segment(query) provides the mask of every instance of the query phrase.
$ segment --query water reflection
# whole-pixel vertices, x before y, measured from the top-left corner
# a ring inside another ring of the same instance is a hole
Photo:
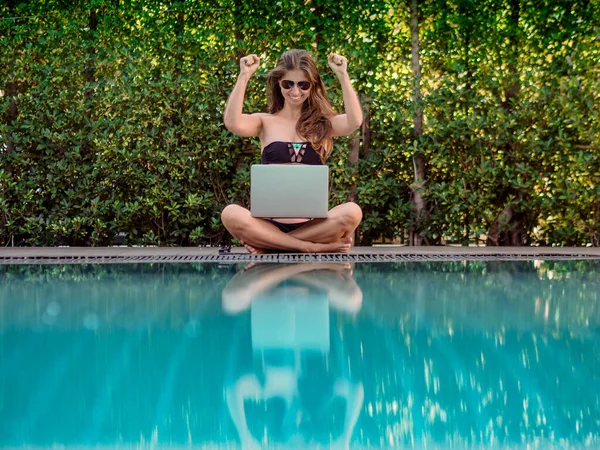
[[[234,276],[222,292],[223,310],[229,314],[238,314],[245,310],[250,309],[250,327],[244,327],[234,345],[230,369],[231,377],[226,384],[225,394],[229,411],[243,448],[256,449],[279,444],[287,449],[318,448],[319,444],[326,448],[347,449],[363,403],[364,391],[362,382],[351,375],[344,345],[336,328],[330,326],[330,309],[347,314],[356,314],[362,306],[362,292],[352,276],[353,267],[349,264],[324,263],[319,264],[256,265],[246,268]]]
[[[0,447],[131,448],[233,448],[257,446],[264,448],[382,448],[505,449],[600,448],[600,261],[559,262],[476,262],[333,265],[266,265],[168,264],[0,267]]]

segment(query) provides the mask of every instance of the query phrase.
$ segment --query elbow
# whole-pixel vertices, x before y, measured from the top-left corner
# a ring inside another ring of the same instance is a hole
[[[224,115],[223,122],[227,130],[233,132],[234,123],[233,123],[232,119]]]
[[[242,134],[236,125],[237,124],[233,121],[229,120],[224,120],[224,124],[227,130],[232,133],[239,136],[242,136]]]
[[[234,118],[229,118],[225,117],[224,120],[224,124],[227,130],[234,134],[238,136],[245,137],[248,135],[244,134],[244,129],[241,125],[240,121],[239,121]]]
[[[352,131],[356,131],[356,130],[360,129],[363,123],[363,115],[361,114],[357,117],[349,124]]]
[[[227,130],[228,130],[234,134],[237,127],[236,126],[238,121],[235,114],[228,108],[226,108],[223,115],[223,122]]]

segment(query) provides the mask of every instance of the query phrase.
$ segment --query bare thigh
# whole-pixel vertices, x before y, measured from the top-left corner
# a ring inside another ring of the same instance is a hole
[[[290,235],[303,240],[314,242],[327,243],[336,241],[347,236],[351,236],[360,223],[362,216],[362,211],[356,203],[349,202],[336,206],[330,210],[327,219],[315,219],[303,226],[291,232]]]

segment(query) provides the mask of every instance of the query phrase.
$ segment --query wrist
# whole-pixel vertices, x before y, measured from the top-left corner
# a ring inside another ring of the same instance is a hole
[[[240,72],[238,76],[238,80],[246,83],[248,82],[252,75],[252,74],[247,73],[243,72]]]
[[[347,72],[343,72],[338,74],[338,78],[340,82],[350,82],[350,78],[348,73]]]

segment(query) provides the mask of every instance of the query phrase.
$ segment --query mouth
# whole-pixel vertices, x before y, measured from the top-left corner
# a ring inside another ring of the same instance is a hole
[[[290,95],[289,97],[293,100],[300,100],[303,96],[304,95],[300,95],[296,96]]]

